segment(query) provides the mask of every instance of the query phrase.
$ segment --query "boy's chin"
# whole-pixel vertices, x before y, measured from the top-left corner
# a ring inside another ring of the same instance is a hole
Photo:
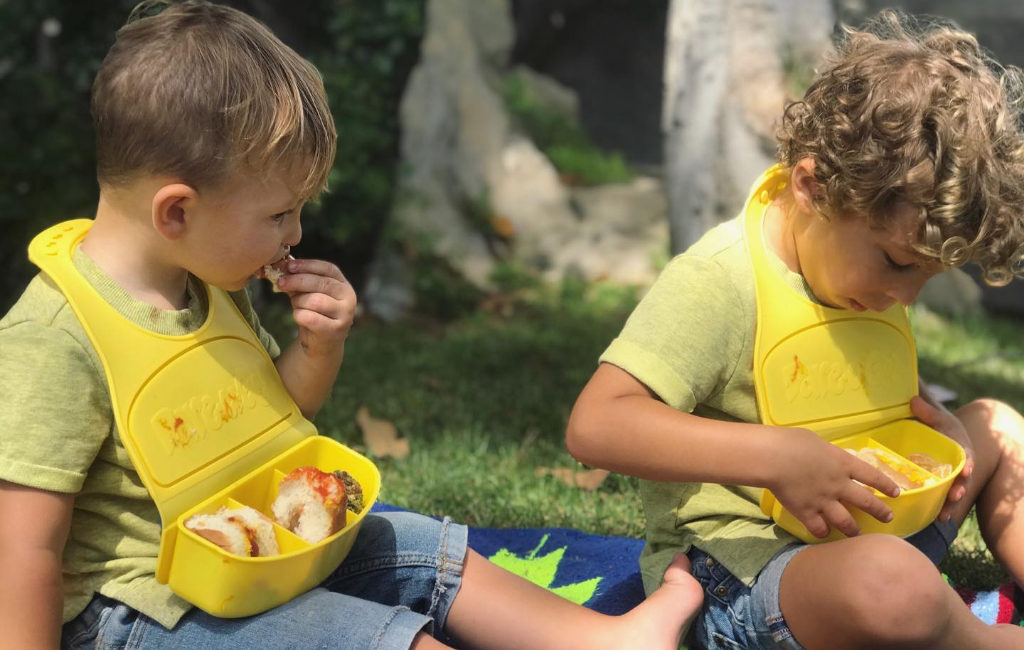
[[[229,292],[235,292],[245,289],[256,276],[250,276],[244,279],[231,281],[206,281],[207,284]]]

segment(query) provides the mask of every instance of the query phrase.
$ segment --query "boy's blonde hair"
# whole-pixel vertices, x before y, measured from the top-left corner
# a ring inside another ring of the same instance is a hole
[[[140,175],[163,174],[178,176],[198,189],[215,188],[238,172],[264,180],[271,174],[293,174],[301,164],[299,186],[292,189],[305,199],[323,191],[335,155],[336,133],[320,75],[315,68],[279,40],[257,20],[228,7],[197,1],[179,3],[145,2],[135,8],[103,62],[93,85],[92,112],[96,134],[97,175],[101,186],[123,187]]]
[[[805,157],[812,157],[824,197],[816,206],[824,216],[866,215],[873,225],[882,225],[895,205],[905,203],[920,209],[919,253],[955,267],[972,260],[980,265],[987,283],[1001,286],[1020,273],[1024,250],[1024,138],[1021,129],[1022,72],[1015,68],[1002,68],[983,52],[973,36],[948,23],[919,21],[888,10],[859,30],[846,29],[830,65],[817,76],[802,100],[788,104],[778,134],[780,163],[791,168]]]

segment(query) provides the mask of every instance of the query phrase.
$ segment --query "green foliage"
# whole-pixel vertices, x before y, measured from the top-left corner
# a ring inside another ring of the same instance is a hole
[[[533,93],[520,75],[510,73],[503,82],[502,92],[505,105],[513,119],[549,158],[556,169],[570,181],[588,185],[625,182],[632,178],[632,173],[619,153],[605,153],[593,143],[573,116],[557,108],[545,104]]]
[[[632,173],[619,153],[615,152],[607,154],[592,146],[583,148],[560,145],[549,148],[547,154],[553,165],[564,175],[586,185],[629,182],[632,178]]]
[[[330,41],[330,46],[311,54],[310,59],[322,73],[338,132],[337,157],[329,180],[330,190],[323,198],[317,211],[304,221],[306,232],[338,249],[342,263],[367,262],[391,205],[397,169],[399,137],[399,104],[406,80],[418,56],[419,43],[423,32],[424,0],[375,0],[371,2],[330,2],[332,9],[325,27]]]
[[[433,253],[434,247],[424,242],[411,254],[412,286],[417,312],[427,317],[446,321],[465,316],[475,310],[484,295],[482,291],[470,283],[442,257]]]
[[[505,293],[509,293],[526,289],[537,288],[541,285],[538,277],[520,261],[510,260],[498,264],[492,273],[490,279],[498,291]]]

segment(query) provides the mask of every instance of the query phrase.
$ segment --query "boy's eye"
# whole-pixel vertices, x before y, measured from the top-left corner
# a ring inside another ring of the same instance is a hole
[[[887,264],[890,268],[898,272],[903,272],[908,271],[916,267],[916,264],[912,263],[908,264],[898,264],[888,253],[883,251],[884,256]]]
[[[271,219],[276,222],[280,222],[281,221],[290,214],[291,214],[292,210],[289,210],[284,212],[278,213],[271,216]]]

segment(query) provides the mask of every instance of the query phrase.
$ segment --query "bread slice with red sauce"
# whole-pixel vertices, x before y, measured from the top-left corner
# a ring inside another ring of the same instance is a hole
[[[316,543],[344,528],[346,521],[347,499],[343,481],[337,475],[306,466],[295,469],[280,481],[278,496],[272,505],[272,512],[277,523],[310,543]]]

